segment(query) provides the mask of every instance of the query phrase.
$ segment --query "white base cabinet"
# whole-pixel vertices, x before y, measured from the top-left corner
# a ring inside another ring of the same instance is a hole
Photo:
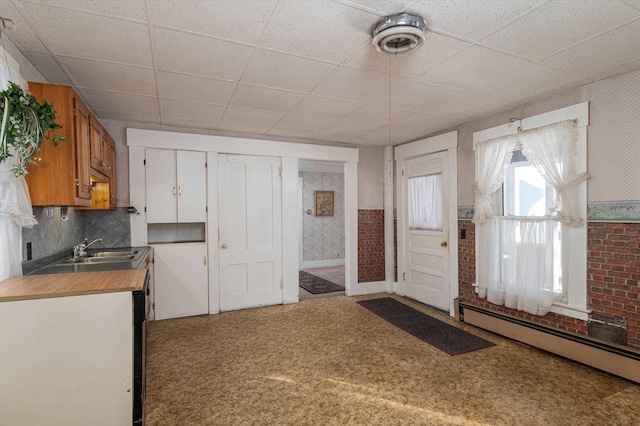
[[[100,294],[6,302],[0,303],[0,425],[25,426],[40,425],[57,426],[90,425],[95,426],[130,425],[132,421],[133,385],[133,366],[132,295],[130,291]]]
[[[154,245],[154,288],[155,292],[154,301],[156,320],[208,314],[209,310],[207,259],[207,243],[181,243],[179,244],[168,244]]]

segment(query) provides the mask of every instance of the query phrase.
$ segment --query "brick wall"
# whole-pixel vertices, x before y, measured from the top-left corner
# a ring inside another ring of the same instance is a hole
[[[597,313],[610,317],[616,316],[624,318],[628,324],[627,341],[628,346],[640,349],[640,238],[639,234],[640,223],[600,223],[590,222],[587,227],[588,237],[588,278],[587,287],[588,307]],[[542,316],[538,316],[492,304],[478,297],[472,285],[475,281],[475,227],[472,221],[458,221],[459,254],[459,295],[461,300],[494,310],[507,313],[553,328],[587,335],[587,322],[553,313]],[[466,230],[466,239],[460,239],[462,229]]]
[[[384,210],[358,210],[358,282],[373,282],[385,280],[385,256],[384,227]]]
[[[625,318],[627,324],[627,345],[633,347],[640,348],[640,236],[640,223],[589,223],[588,230],[588,298],[589,307],[596,313],[611,317]]]

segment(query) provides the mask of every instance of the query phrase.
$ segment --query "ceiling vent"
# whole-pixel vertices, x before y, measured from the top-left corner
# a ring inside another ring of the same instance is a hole
[[[407,13],[402,13],[389,16],[383,18],[375,24],[372,30],[373,42],[379,52],[397,54],[418,48],[425,41],[426,22],[421,16]]]

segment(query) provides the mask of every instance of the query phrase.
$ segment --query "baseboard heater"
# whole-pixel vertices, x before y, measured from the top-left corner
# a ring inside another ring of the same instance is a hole
[[[458,306],[460,321],[482,328],[529,345],[616,375],[640,384],[640,351],[635,350],[624,346],[588,337],[560,331],[506,314],[459,301]]]

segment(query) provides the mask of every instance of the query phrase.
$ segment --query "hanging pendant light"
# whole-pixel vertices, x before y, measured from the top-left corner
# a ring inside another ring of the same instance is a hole
[[[373,43],[379,52],[396,54],[409,51],[420,47],[425,40],[426,22],[421,16],[407,13],[402,13],[389,16],[383,18],[376,23],[372,29]]]

